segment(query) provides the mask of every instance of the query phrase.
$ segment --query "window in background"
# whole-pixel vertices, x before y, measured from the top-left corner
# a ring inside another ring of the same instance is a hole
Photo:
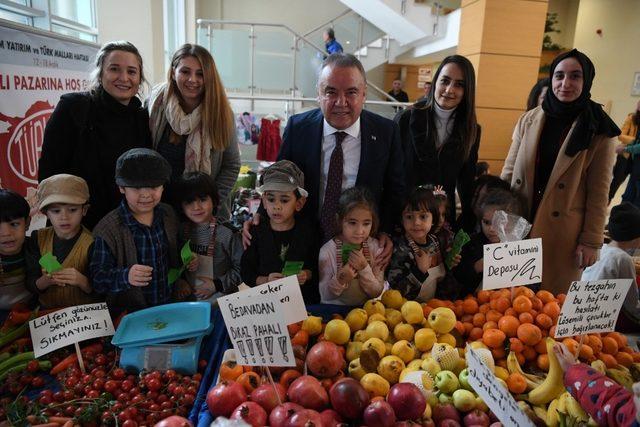
[[[177,49],[186,42],[186,25],[185,0],[163,0],[164,40],[165,71],[169,69],[172,56]]]

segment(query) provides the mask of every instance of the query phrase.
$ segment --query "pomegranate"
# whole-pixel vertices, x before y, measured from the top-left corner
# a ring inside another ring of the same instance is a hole
[[[155,427],[193,427],[193,425],[188,419],[175,415],[166,418],[160,421],[153,426]]]
[[[250,400],[239,405],[232,413],[230,419],[235,420],[242,420],[254,427],[264,427],[267,422],[267,412],[258,404]]]
[[[399,383],[392,386],[386,398],[388,403],[390,404],[399,420],[411,420],[421,418],[426,408],[426,399],[418,387],[411,383]]]
[[[326,409],[320,413],[321,420],[322,418],[323,427],[339,427],[343,425],[344,419],[335,410],[331,409]]]
[[[267,413],[269,413],[278,405],[286,400],[286,391],[284,387],[277,383],[274,384],[268,383],[260,386],[253,391],[249,396],[250,400],[260,404]]]
[[[389,403],[385,401],[378,400],[378,401],[373,402],[366,407],[363,414],[363,420],[368,427],[393,427],[396,421],[396,417],[393,409]]]
[[[282,404],[277,406],[273,409],[269,415],[269,425],[272,427],[283,427],[288,419],[295,413],[304,409],[303,407],[295,403],[291,402],[286,402]]]
[[[222,381],[207,392],[206,402],[209,410],[214,417],[222,416],[227,417],[233,412],[236,407],[247,400],[247,395],[242,385],[233,381]]]
[[[326,391],[315,377],[307,375],[297,378],[291,385],[288,390],[288,394],[289,400],[302,406],[307,409],[312,409],[318,411],[325,409],[329,402],[329,398]]]
[[[316,376],[320,378],[329,378],[335,376],[340,370],[343,364],[343,357],[339,350],[337,345],[329,341],[323,341],[317,343],[311,348],[307,354],[306,362],[309,370]]]
[[[320,414],[316,411],[308,409],[304,409],[298,412],[297,412],[288,419],[285,424],[285,427],[324,427]]]
[[[451,419],[445,419],[439,424],[437,425],[440,427],[461,427],[461,425],[458,421]]]
[[[348,419],[353,420],[360,418],[364,410],[370,402],[370,398],[368,392],[364,389],[360,383],[352,378],[345,378],[336,382],[330,389],[330,398],[332,406],[339,414]]]

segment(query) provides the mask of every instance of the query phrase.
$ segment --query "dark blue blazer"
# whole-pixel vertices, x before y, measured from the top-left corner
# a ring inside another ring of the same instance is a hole
[[[388,231],[400,220],[401,206],[405,193],[405,177],[403,156],[398,125],[393,121],[363,109],[360,117],[361,135],[361,150],[359,168],[355,185],[369,188],[377,202],[383,230]],[[310,195],[301,214],[317,219],[319,208],[319,196],[321,175],[323,127],[324,118],[320,108],[308,112],[297,114],[289,118],[284,133],[282,145],[277,160],[286,159],[292,161],[304,172],[305,188]]]

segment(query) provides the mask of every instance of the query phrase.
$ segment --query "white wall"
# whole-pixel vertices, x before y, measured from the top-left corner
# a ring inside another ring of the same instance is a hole
[[[163,34],[162,1],[156,0],[106,0],[108,1],[96,1],[99,38],[98,42],[102,44],[115,40],[128,40],[136,46],[142,55],[144,64],[144,71],[147,79],[152,85],[164,80]]]
[[[557,13],[557,18],[558,22],[555,27],[561,33],[550,33],[549,35],[554,42],[565,48],[571,48],[573,45],[576,27],[576,21],[580,0],[549,0],[548,5],[548,13]]]
[[[627,114],[635,110],[636,104],[640,98],[631,96],[630,94],[635,72],[640,72],[640,1],[636,0],[581,0],[578,12],[574,42],[573,46],[588,55],[595,65],[596,75],[592,89],[592,99],[603,104],[611,102],[611,108],[610,115],[620,127]],[[597,29],[602,29],[602,37],[596,33]]]

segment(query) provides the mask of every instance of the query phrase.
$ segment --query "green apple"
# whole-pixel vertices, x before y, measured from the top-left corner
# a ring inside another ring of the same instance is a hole
[[[453,397],[449,394],[441,392],[439,392],[438,394],[437,392],[438,399],[441,404],[453,404]]]
[[[473,410],[476,406],[476,402],[475,395],[471,391],[463,389],[459,389],[454,392],[452,396],[455,408],[462,412],[467,412]]]
[[[457,376],[453,372],[446,370],[444,370],[437,373],[435,379],[435,384],[439,391],[446,393],[451,393],[460,388],[460,384]]]
[[[476,395],[475,401],[476,399],[476,408],[483,412],[489,412],[489,409],[487,405],[481,397],[477,396]]]
[[[458,375],[459,381],[462,387],[466,390],[470,391],[474,391],[468,381],[468,368],[464,368]]]

